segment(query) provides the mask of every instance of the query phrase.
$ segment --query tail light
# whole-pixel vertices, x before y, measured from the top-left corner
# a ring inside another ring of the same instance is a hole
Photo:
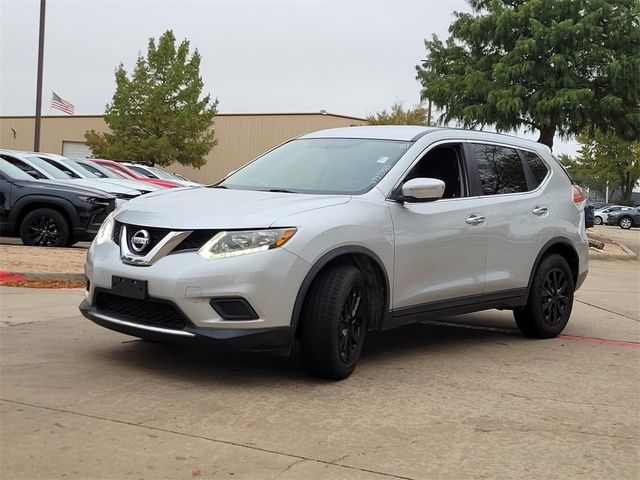
[[[578,185],[574,184],[572,186],[572,193],[573,203],[578,207],[582,207],[582,203],[586,201],[586,197],[584,191]]]

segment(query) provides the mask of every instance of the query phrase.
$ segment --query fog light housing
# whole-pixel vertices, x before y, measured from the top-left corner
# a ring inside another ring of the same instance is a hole
[[[240,297],[227,297],[223,298],[211,298],[210,305],[223,320],[232,321],[255,320],[259,318],[256,312],[244,298]]]

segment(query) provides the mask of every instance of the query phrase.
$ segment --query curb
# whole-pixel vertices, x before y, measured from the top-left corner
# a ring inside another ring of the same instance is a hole
[[[613,243],[617,244],[623,250],[631,257],[633,258],[637,258],[637,254],[634,253],[630,248],[623,244],[614,241]]]
[[[590,248],[589,251],[589,260],[603,260],[605,261],[624,260],[628,261],[637,259],[637,255],[627,247],[621,244],[611,241],[620,247],[625,253],[621,254],[606,253],[596,249]]]
[[[4,270],[0,270],[0,285],[10,282],[23,281],[27,279],[24,275],[17,273]]]
[[[30,272],[20,273],[28,280],[33,281],[46,280],[69,281],[84,281],[85,279],[84,274],[72,273],[44,273]]]
[[[589,259],[592,260],[635,260],[639,257],[630,248],[623,244],[613,240],[601,233],[597,234],[607,241],[604,243],[610,243],[618,246],[625,253],[621,254],[617,253],[606,253],[591,247],[589,249]],[[603,241],[599,238],[593,238],[596,240]]]

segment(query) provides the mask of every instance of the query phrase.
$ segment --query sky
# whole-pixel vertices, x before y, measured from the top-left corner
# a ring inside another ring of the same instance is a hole
[[[61,114],[48,108],[52,91],[75,105],[75,114],[102,114],[114,91],[114,68],[121,63],[131,72],[138,53],[145,52],[149,37],[157,37],[170,28],[178,40],[189,39],[192,50],[197,48],[202,56],[201,72],[205,92],[219,99],[219,113],[317,112],[325,110],[331,113],[362,117],[388,107],[398,100],[410,108],[419,102],[420,85],[415,78],[415,66],[425,57],[424,40],[434,34],[445,38],[455,11],[470,11],[465,0],[378,1],[374,0],[219,1],[95,0],[47,0],[43,89],[43,114]],[[0,115],[33,115],[35,109],[39,0],[0,0]],[[554,153],[575,153],[578,147],[575,141],[555,140]],[[535,139],[536,135],[519,132],[522,136]]]

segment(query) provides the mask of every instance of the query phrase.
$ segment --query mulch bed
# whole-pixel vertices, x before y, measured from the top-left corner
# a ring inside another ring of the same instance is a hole
[[[34,288],[54,289],[69,288],[85,288],[87,284],[83,281],[52,280],[21,280],[19,281],[12,281],[0,284],[3,286],[17,287]]]

